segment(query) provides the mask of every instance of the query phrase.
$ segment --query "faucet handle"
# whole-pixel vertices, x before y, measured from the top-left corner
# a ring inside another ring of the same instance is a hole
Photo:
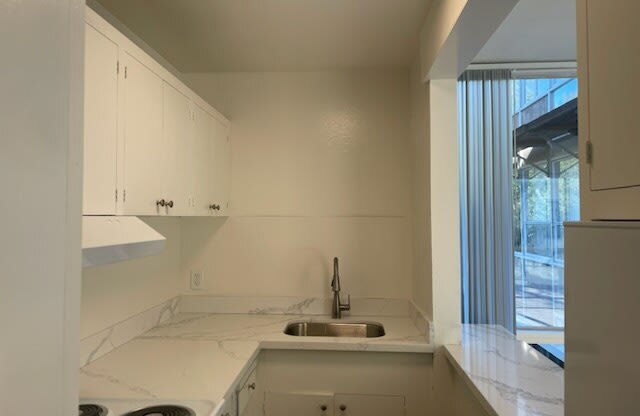
[[[340,304],[340,309],[342,310],[349,311],[351,309],[350,300],[350,293],[348,296],[348,300],[346,304]]]

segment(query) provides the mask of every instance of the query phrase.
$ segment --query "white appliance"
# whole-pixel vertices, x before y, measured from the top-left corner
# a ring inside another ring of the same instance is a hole
[[[590,416],[613,415],[640,415],[640,384],[637,377],[640,373],[638,320],[640,312],[640,222],[636,221],[592,221],[565,224],[565,285],[566,307],[565,332],[566,353],[565,368],[565,414],[570,415]]]
[[[153,399],[80,399],[79,416],[123,416],[127,415],[136,416],[218,416],[224,404],[224,400],[217,404],[211,401],[201,400],[175,400]]]

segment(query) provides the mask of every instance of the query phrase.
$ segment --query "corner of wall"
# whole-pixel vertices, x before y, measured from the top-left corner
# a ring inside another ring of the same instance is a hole
[[[429,84],[423,82],[421,74],[420,57],[417,56],[411,68],[409,80],[410,116],[410,134],[412,150],[412,211],[411,209],[413,262],[412,273],[412,301],[430,320],[432,315],[431,250],[430,173],[430,135]]]

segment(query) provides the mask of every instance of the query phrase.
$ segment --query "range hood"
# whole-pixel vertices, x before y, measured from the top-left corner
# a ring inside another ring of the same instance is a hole
[[[114,263],[157,254],[162,250],[167,239],[137,217],[121,216],[83,216],[82,235],[82,255],[83,267],[87,267]]]

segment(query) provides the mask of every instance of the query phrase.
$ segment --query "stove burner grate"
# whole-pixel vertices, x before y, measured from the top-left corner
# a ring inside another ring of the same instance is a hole
[[[127,413],[123,416],[196,416],[194,412],[190,409],[186,407],[181,406],[169,405],[162,405],[158,406],[153,406],[145,408],[135,411]]]
[[[107,409],[102,406],[94,404],[81,404],[79,407],[79,416],[107,416]]]

